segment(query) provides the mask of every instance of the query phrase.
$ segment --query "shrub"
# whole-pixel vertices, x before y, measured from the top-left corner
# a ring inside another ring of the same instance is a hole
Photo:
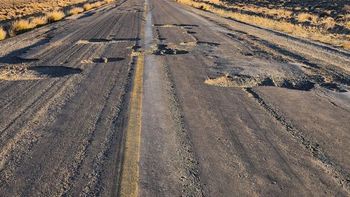
[[[31,24],[29,20],[21,19],[22,20],[18,20],[12,23],[11,29],[14,33],[28,30],[33,29],[36,25],[32,23]]]
[[[349,29],[350,29],[350,21],[349,21],[345,23],[345,27]]]
[[[64,12],[60,11],[52,11],[54,12],[47,13],[47,18],[49,22],[55,22],[60,20],[64,18],[65,16]]]
[[[334,27],[336,24],[335,20],[333,18],[329,17],[328,17],[324,19],[322,19],[321,23],[326,29],[330,29]]]
[[[1,27],[0,28],[0,40],[4,40],[5,39],[7,34],[5,30]]]
[[[85,3],[83,6],[84,10],[87,11],[92,9],[94,7],[89,3]]]
[[[43,16],[39,17],[36,17],[34,18],[29,22],[36,26],[39,26],[44,25],[48,23],[48,21],[47,17]]]
[[[297,20],[300,22],[310,22],[316,24],[318,20],[318,16],[312,14],[306,13],[301,13],[297,15]]]
[[[70,14],[68,15],[74,15],[82,13],[84,10],[84,9],[80,7],[77,7],[70,9],[68,13]]]
[[[102,4],[103,3],[99,1],[94,3],[91,5],[95,8],[97,8],[101,6]]]

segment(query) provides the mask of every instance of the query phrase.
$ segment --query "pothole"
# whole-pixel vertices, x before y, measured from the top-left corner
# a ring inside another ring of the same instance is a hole
[[[205,45],[215,47],[217,47],[221,45],[218,43],[212,42],[198,41],[197,44],[200,45]]]
[[[122,58],[118,57],[114,58],[101,57],[99,58],[94,58],[86,60],[82,60],[81,63],[85,64],[100,63],[105,63],[116,62],[124,60],[126,58]]]
[[[310,81],[306,79],[284,79],[280,78],[262,77],[254,77],[247,75],[241,75],[237,74],[232,76],[228,75],[221,76],[216,78],[209,78],[205,80],[205,84],[223,87],[232,87],[249,88],[259,86],[272,86],[290,89],[308,91],[315,87],[315,83]]]
[[[331,83],[321,83],[320,86],[323,87],[332,91],[339,92],[348,92],[346,88],[341,86],[341,85],[335,83],[329,82]]]
[[[197,32],[193,31],[187,31],[188,34],[197,34]]]
[[[153,53],[153,54],[158,55],[178,55],[185,54],[189,53],[189,52],[185,50],[169,48],[168,45],[164,44],[159,44],[158,43],[157,48]]]
[[[198,27],[198,25],[190,24],[155,24],[152,26],[159,27]]]
[[[78,74],[82,72],[82,70],[78,68],[74,68],[62,66],[39,66],[29,67],[28,65],[24,64],[17,64],[13,65],[6,65],[0,68],[0,80],[14,81],[29,80],[36,80],[48,78],[65,77],[63,76]]]
[[[17,60],[22,63],[26,63],[38,61],[40,60],[37,58],[29,58],[18,56],[16,56]]]

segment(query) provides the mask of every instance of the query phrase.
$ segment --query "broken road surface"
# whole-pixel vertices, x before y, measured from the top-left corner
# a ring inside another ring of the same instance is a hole
[[[223,196],[314,196],[348,196],[350,192],[350,110],[350,52],[228,19],[170,1],[150,0],[124,0],[20,35],[0,42],[0,110],[0,196]]]

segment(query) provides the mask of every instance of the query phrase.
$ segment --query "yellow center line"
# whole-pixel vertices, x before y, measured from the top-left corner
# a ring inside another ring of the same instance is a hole
[[[125,197],[134,197],[138,196],[139,169],[140,153],[141,130],[142,102],[142,90],[143,80],[144,58],[144,53],[138,55],[136,66],[135,74],[131,96],[130,102],[129,117],[126,132],[124,152],[124,157],[121,175],[120,196]]]

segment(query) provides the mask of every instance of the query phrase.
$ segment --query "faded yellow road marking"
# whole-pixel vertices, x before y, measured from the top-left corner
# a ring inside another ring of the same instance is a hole
[[[120,191],[120,196],[127,197],[134,197],[138,196],[139,169],[141,132],[142,98],[143,73],[144,65],[144,55],[139,53],[136,66],[135,77],[133,82],[133,86],[131,94],[129,114],[129,118],[126,133],[125,145],[124,152],[124,159],[122,169]]]

